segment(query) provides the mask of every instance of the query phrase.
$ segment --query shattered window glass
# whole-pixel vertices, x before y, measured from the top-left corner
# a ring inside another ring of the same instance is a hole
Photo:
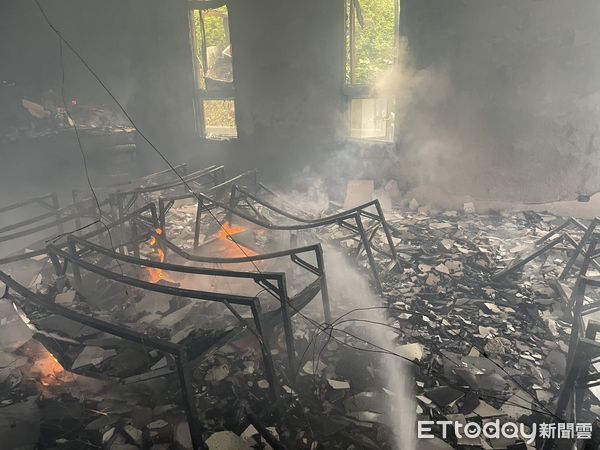
[[[350,103],[350,137],[358,139],[371,139],[393,142],[394,134],[394,125],[393,100],[386,98],[362,98],[360,99],[352,99]]]

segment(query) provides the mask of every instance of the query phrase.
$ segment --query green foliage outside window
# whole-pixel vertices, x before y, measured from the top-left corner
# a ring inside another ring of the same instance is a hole
[[[206,128],[221,127],[226,127],[235,128],[235,111],[234,102],[231,100],[204,100],[204,108],[205,124]]]
[[[354,21],[355,39],[355,84],[373,84],[379,75],[392,67],[395,55],[395,19],[396,15],[395,8],[397,0],[359,0],[364,21],[364,26],[360,25],[355,11]],[[352,82],[351,74],[350,53],[351,45],[349,32],[347,32],[347,54],[346,77],[348,83]]]
[[[227,14],[227,8],[224,6],[219,8],[208,10],[204,12],[204,24],[206,36],[206,43],[207,47],[216,47],[220,53],[229,45],[228,32],[226,28]]]

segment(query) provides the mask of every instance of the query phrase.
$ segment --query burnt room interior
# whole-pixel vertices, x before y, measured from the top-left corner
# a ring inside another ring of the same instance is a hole
[[[600,449],[600,437],[600,82],[600,4],[592,0],[308,0],[304,3],[279,0],[2,0],[0,7],[0,443],[2,449],[204,450],[297,449],[301,450]],[[518,431],[491,436],[484,429],[493,425]]]

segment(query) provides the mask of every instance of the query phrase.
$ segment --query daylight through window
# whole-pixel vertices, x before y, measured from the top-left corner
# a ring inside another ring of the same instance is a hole
[[[350,137],[358,139],[369,139],[394,141],[394,127],[393,100],[375,92],[374,86],[380,76],[392,69],[395,62],[399,17],[399,0],[348,0],[346,4],[346,59],[345,76],[347,88]]]
[[[212,9],[196,9],[192,11],[191,19],[192,25],[192,36],[198,95],[199,113],[201,120],[201,127],[204,137],[212,139],[237,137],[237,132],[235,116],[235,104],[233,83],[232,52],[229,34],[229,28],[228,11],[226,5]]]

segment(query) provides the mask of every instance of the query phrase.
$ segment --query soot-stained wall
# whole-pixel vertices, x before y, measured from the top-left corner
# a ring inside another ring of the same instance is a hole
[[[343,124],[343,36],[344,0],[308,0],[304,2],[265,0],[232,1],[229,6],[230,28],[234,62],[238,139],[229,142],[207,141],[197,135],[193,109],[194,83],[189,34],[187,2],[150,0],[40,0],[50,20],[85,58],[131,115],[141,130],[175,163],[187,161],[198,167],[223,162],[232,172],[255,167],[261,169],[263,178],[284,180],[324,153],[331,152],[339,140],[338,131]],[[17,82],[24,91],[41,93],[59,88],[61,75],[58,40],[44,21],[33,0],[8,0],[1,5],[0,24],[0,78]],[[82,103],[98,104],[116,110],[114,103],[71,52],[64,48],[66,99],[76,98]],[[138,155],[143,165],[159,167],[164,163],[138,138]],[[77,172],[81,161],[73,138],[73,173]],[[78,177],[73,175],[67,178],[75,184]]]
[[[195,139],[192,87],[193,75],[189,44],[188,11],[184,1],[134,0],[57,0],[49,1],[39,0],[49,20],[83,57],[130,114],[139,127],[174,162],[185,160]],[[0,6],[0,80],[15,84],[12,88],[3,87],[19,104],[21,96],[37,102],[51,89],[60,101],[62,72],[59,39],[51,30],[33,0],[5,0]],[[47,139],[40,137],[32,139],[23,132],[17,141],[1,145],[3,183],[14,192],[23,192],[67,189],[84,184],[82,161],[75,136],[64,133]],[[64,78],[64,92],[68,103],[74,98],[81,105],[100,106],[112,111],[119,111],[116,104],[67,46],[63,44]],[[163,164],[155,153],[141,144],[142,140],[138,138],[138,164],[150,170]],[[91,182],[100,186],[107,184],[108,173],[94,173]],[[96,147],[83,136],[82,143],[85,151],[92,153]],[[10,111],[2,116],[7,123],[12,121]],[[21,150],[27,146],[27,157]]]
[[[447,192],[464,193],[487,198],[541,200],[575,197],[576,193],[588,193],[599,189],[598,169],[600,150],[598,139],[600,111],[600,3],[593,0],[518,0],[496,1],[462,0],[402,0],[401,33],[408,39],[410,69],[405,70],[407,84],[398,86],[399,92],[409,91],[407,104],[409,117],[402,128],[399,147],[413,173],[408,174],[416,184],[441,188]]]
[[[84,58],[145,131],[162,146],[176,154],[179,139],[188,137],[193,125],[192,100],[190,89],[193,83],[187,24],[187,11],[182,1],[164,2],[156,0],[108,0],[100,2],[91,0],[40,1],[52,23]],[[13,81],[30,92],[42,92],[51,88],[58,91],[61,75],[58,38],[49,28],[33,0],[8,0],[2,4],[0,51],[2,62],[1,74],[3,79]],[[68,98],[76,97],[85,103],[95,102],[116,110],[114,103],[65,45],[64,49],[65,71],[65,90]]]

